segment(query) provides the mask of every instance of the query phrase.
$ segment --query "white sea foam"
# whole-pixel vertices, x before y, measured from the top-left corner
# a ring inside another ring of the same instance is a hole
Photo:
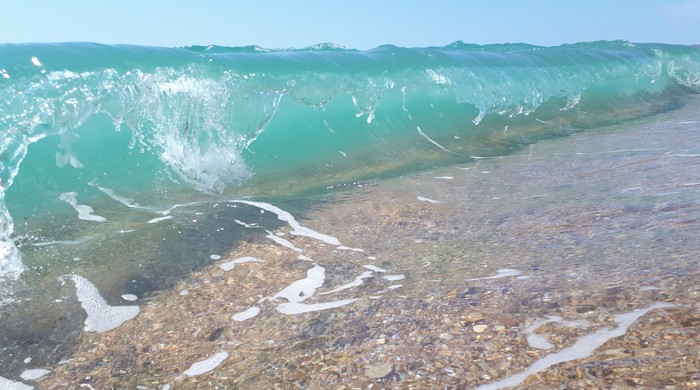
[[[335,246],[340,246],[341,244],[339,240],[332,236],[320,233],[308,228],[301,226],[290,213],[268,203],[239,200],[234,200],[230,202],[247,204],[273,213],[277,215],[279,220],[287,222],[293,230],[290,233],[294,235],[304,236],[316,239]]]
[[[233,320],[241,322],[247,320],[256,316],[260,313],[260,308],[254,306],[244,311],[237,313],[233,315]]]
[[[345,299],[347,300],[342,300],[312,304],[305,304],[297,302],[293,302],[283,303],[277,306],[277,310],[283,314],[292,315],[324,310],[340,307],[344,306],[353,302],[358,299]]]
[[[139,298],[135,295],[133,294],[124,294],[120,296],[125,300],[128,301],[135,301]]]
[[[24,380],[33,381],[42,377],[50,373],[51,371],[47,369],[30,369],[24,371],[20,374],[20,378]]]
[[[404,279],[405,277],[405,276],[401,274],[399,275],[384,275],[383,278],[389,281],[396,281]]]
[[[188,369],[183,372],[184,375],[191,376],[195,376],[203,374],[209,372],[213,370],[221,364],[228,356],[228,352],[220,352],[207,359],[197,362],[191,365]]]
[[[85,277],[74,274],[69,276],[76,285],[77,297],[87,314],[84,325],[84,331],[105,332],[116,328],[125,322],[133,318],[138,314],[140,310],[138,306],[109,306],[101,296],[98,289],[89,281]]]
[[[518,276],[523,274],[519,271],[515,269],[498,269],[495,275],[487,277],[476,278],[466,279],[468,281],[484,280],[495,279],[511,276]]]
[[[173,217],[169,215],[166,215],[166,216],[154,218],[148,221],[147,222],[147,223],[152,224],[157,223],[164,220],[172,219]]]
[[[307,278],[295,281],[272,297],[272,299],[283,298],[287,299],[290,302],[301,302],[313,295],[316,289],[322,286],[325,280],[325,269],[322,267],[317,265],[307,270]]]
[[[10,380],[6,378],[2,377],[0,377],[0,389],[5,390],[31,390],[35,388],[33,387],[20,382]]]
[[[62,193],[59,197],[59,199],[71,205],[75,210],[78,214],[78,218],[82,220],[92,221],[97,222],[105,222],[106,218],[97,215],[93,215],[94,210],[92,207],[85,205],[79,205],[77,202],[77,192],[68,192],[66,193]]]
[[[94,237],[90,236],[89,236],[79,240],[62,240],[42,242],[33,243],[30,245],[40,247],[46,246],[59,245],[71,246],[80,245],[92,239]]]
[[[190,203],[178,204],[174,205],[171,207],[165,210],[157,211],[158,214],[165,215],[169,215],[174,209],[178,208],[194,206],[203,204],[206,202],[188,202]]]
[[[529,345],[531,347],[539,349],[549,349],[554,346],[548,339],[540,335],[533,332],[538,328],[549,321],[545,320],[541,320],[534,323],[527,328],[526,327],[525,333],[527,334],[526,338]]]
[[[301,252],[303,251],[299,248],[298,248],[292,243],[290,241],[278,236],[273,233],[269,231],[267,231],[268,235],[265,236],[278,244],[293,250],[297,252]]]
[[[443,75],[439,73],[438,73],[431,69],[427,69],[426,72],[435,83],[438,84],[442,85],[447,84],[451,84],[452,82],[450,79]]]
[[[376,266],[374,265],[364,265],[363,267],[370,270],[377,272],[383,273],[387,272],[387,270]]]
[[[107,195],[114,200],[130,208],[143,209],[150,209],[147,207],[142,206],[137,203],[135,203],[133,199],[116,195],[114,191],[111,189],[104,187],[96,186],[99,190]]]
[[[247,256],[245,257],[241,257],[236,259],[219,265],[220,268],[225,271],[229,271],[233,269],[237,264],[241,264],[249,262],[265,262],[262,260],[258,259],[254,257]]]
[[[359,248],[355,248],[349,247],[342,245],[341,245],[336,248],[339,250],[347,250],[355,252],[364,252],[364,249]]]
[[[547,316],[547,318],[538,320],[528,326],[525,330],[527,342],[531,347],[539,349],[549,349],[554,346],[544,337],[535,333],[536,330],[543,325],[551,322],[555,322],[568,327],[576,327],[586,325],[588,324],[583,321],[572,321],[563,319],[558,316]]]
[[[363,284],[365,279],[373,277],[373,271],[365,271],[360,275],[355,278],[352,282],[342,285],[330,291],[325,292],[318,294],[320,295],[329,294],[359,286]]]
[[[419,196],[416,198],[420,201],[436,204],[442,203],[439,201],[428,198],[420,196]]]
[[[429,137],[423,132],[419,126],[417,126],[417,132],[427,140],[439,148],[449,153],[458,155],[458,153],[456,153],[444,147]]]
[[[67,165],[74,167],[79,169],[85,167],[79,160],[76,153],[72,149],[72,143],[76,140],[77,136],[72,134],[65,133],[60,136],[60,141],[59,146],[64,152],[56,151],[56,163],[57,167],[61,168]]]
[[[618,325],[615,329],[603,328],[581,337],[571,346],[563,349],[558,352],[547,355],[539,359],[524,371],[497,381],[476,387],[481,390],[492,389],[499,389],[516,386],[520,384],[530,375],[544,370],[556,364],[577,359],[586,357],[592,354],[594,350],[613,338],[624,335],[631,324],[651,310],[659,308],[673,307],[673,305],[662,303],[645,308],[621,314],[615,316],[615,321]]]
[[[254,223],[255,224],[248,224],[237,219],[234,219],[234,221],[238,224],[243,226],[246,228],[255,228],[259,227],[258,225]]]

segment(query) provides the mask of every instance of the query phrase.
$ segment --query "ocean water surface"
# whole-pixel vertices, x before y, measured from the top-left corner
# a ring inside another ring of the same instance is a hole
[[[291,226],[294,233],[335,245],[332,236],[305,228],[297,221],[323,203],[326,194],[379,180],[456,164],[475,164],[486,158],[511,154],[541,141],[635,121],[695,105],[700,91],[700,50],[694,47],[617,41],[581,43],[551,47],[512,44],[480,46],[457,42],[444,47],[404,48],[387,45],[363,52],[325,44],[303,49],[271,50],[255,47],[202,47],[166,48],[84,43],[0,45],[0,368],[0,376],[15,377],[27,355],[49,364],[70,356],[71,342],[82,331],[107,331],[119,325],[100,321],[100,314],[113,309],[109,317],[126,320],[138,315],[138,301],[229,253],[238,245],[272,233],[277,226]],[[293,245],[281,236],[275,237],[280,246]]]

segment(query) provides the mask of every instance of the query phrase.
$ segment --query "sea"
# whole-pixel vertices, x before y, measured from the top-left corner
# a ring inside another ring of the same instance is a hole
[[[357,252],[336,240],[333,231],[306,227],[305,218],[340,203],[352,204],[354,197],[337,195],[454,166],[477,172],[482,162],[522,154],[535,145],[596,133],[609,128],[639,127],[660,117],[699,129],[700,48],[691,46],[620,41],[597,41],[546,47],[523,44],[480,45],[458,42],[442,47],[406,48],[386,44],[370,50],[355,50],[328,43],[300,49],[267,49],[259,47],[192,46],[175,48],[87,43],[1,44],[0,53],[0,375],[18,386],[27,359],[46,367],[68,359],[82,332],[106,332],[139,315],[139,304],[235,250],[239,246],[267,236],[284,248],[303,252],[286,238],[302,236]],[[698,203],[697,182],[685,181],[684,202]],[[644,140],[651,151],[656,140],[674,136],[672,125]],[[464,199],[491,188],[476,178]],[[693,162],[700,154],[700,146],[689,143],[685,155]],[[426,205],[440,203],[441,191],[418,199]],[[567,164],[564,149],[549,164]],[[105,313],[125,319],[112,323],[99,318]],[[581,204],[597,198],[595,194],[578,194]],[[286,236],[272,233],[284,225],[292,229]],[[395,186],[410,192],[411,178]],[[449,186],[452,176],[439,176],[441,185]],[[129,309],[116,314],[108,311],[121,305]],[[617,153],[600,154],[599,159],[612,159]],[[517,177],[517,159],[512,159],[513,176]],[[480,199],[486,209],[493,200]],[[534,180],[530,171],[521,180]],[[462,222],[451,220],[456,230]]]

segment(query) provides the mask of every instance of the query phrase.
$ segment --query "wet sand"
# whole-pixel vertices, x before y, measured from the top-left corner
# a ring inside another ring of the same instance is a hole
[[[522,388],[700,388],[700,304],[698,253],[700,246],[700,112],[688,109],[633,126],[601,129],[533,145],[519,153],[365,184],[329,193],[323,205],[294,220],[277,213],[284,223],[273,230],[240,220],[241,229],[257,229],[266,234],[248,242],[177,284],[148,298],[136,317],[105,333],[83,332],[74,355],[53,367],[42,367],[52,372],[28,383],[40,389],[86,388],[173,389],[206,388],[474,388],[525,373],[507,384]],[[261,212],[278,213],[261,204]]]

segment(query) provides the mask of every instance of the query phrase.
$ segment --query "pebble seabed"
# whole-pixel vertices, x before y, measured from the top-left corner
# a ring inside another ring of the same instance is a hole
[[[330,194],[328,201],[299,219],[267,203],[245,203],[278,215],[282,225],[226,254],[201,253],[218,261],[180,281],[175,288],[159,292],[139,303],[140,313],[111,331],[83,333],[72,356],[25,383],[40,389],[90,388],[94,389],[287,388],[502,388],[700,388],[700,323],[698,254],[700,250],[700,114],[689,109],[632,126],[602,129],[533,145],[517,154],[379,181]],[[240,220],[241,229],[266,229]]]

